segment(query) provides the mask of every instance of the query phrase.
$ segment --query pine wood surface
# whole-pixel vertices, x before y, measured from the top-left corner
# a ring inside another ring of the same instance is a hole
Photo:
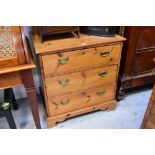
[[[92,36],[88,35],[80,34],[80,38],[76,38],[75,36],[70,36],[68,37],[65,35],[66,38],[62,37],[58,38],[59,37],[52,37],[52,39],[44,41],[44,43],[42,43],[41,38],[40,40],[39,34],[31,32],[31,36],[35,50],[35,53],[38,54],[44,54],[49,52],[52,53],[63,52],[67,51],[80,49],[93,47],[94,46],[101,46],[109,44],[114,44],[119,43],[126,40],[122,37],[117,35],[114,37],[104,37]]]
[[[92,87],[106,84],[107,83],[115,82],[116,80],[117,65],[112,65],[114,66],[110,66],[93,69],[80,72],[76,72],[68,74],[57,76],[56,76],[49,78],[45,78],[45,85],[47,92],[47,96],[49,97],[71,92],[80,91],[83,89],[91,88]],[[103,77],[99,75],[101,73],[106,73],[108,74],[104,76],[106,77]],[[64,85],[60,84],[61,81],[65,83]]]
[[[84,108],[99,104],[113,100],[115,97],[114,88],[115,90],[115,83],[106,83],[105,85],[91,88],[87,89],[84,89],[83,91],[67,94],[62,95],[55,97],[50,97],[48,98],[48,102],[50,110],[50,116],[60,115],[61,114],[68,113],[75,110],[79,110]],[[110,88],[109,86],[110,84]]]
[[[62,122],[67,119],[72,117],[80,115],[86,113],[98,110],[106,110],[110,111],[115,109],[116,107],[116,100],[111,100],[113,101],[106,102],[99,104],[88,107],[78,110],[72,111],[68,113],[54,116],[50,117],[51,116],[47,116],[47,123],[49,128],[53,127],[55,126],[57,122]]]
[[[40,68],[43,86],[43,90],[44,98],[46,109],[48,126],[51,127],[55,126],[56,122],[60,122],[65,120],[67,118],[71,117],[85,113],[101,109],[103,110],[107,109],[111,110],[116,107],[116,102],[115,98],[119,65],[120,61],[122,47],[122,43],[125,39],[117,35],[114,37],[107,38],[103,37],[91,36],[81,34],[79,38],[72,36],[68,37],[66,34],[63,38],[56,37],[58,38],[51,37],[49,40],[45,40],[42,43],[37,33],[31,33],[31,36],[35,51],[36,54],[39,55]]]
[[[62,53],[53,54],[42,56],[42,60],[44,75],[47,76],[51,76],[74,72],[76,71],[90,69],[104,66],[118,64],[119,60],[119,56],[121,51],[122,44],[118,44],[116,45],[112,45],[100,47],[84,49]],[[61,64],[61,61],[64,61],[64,64]]]

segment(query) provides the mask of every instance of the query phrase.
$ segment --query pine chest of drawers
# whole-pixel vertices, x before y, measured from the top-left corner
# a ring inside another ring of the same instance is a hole
[[[61,122],[70,117],[97,110],[113,110],[116,106],[115,94],[116,90],[117,78],[122,47],[122,43],[125,39],[117,35],[115,37],[111,37],[107,38],[103,37],[91,36],[80,34],[80,38],[71,37],[67,38],[60,38],[49,40],[47,40],[42,43],[38,34],[36,33],[32,33],[31,36],[35,51],[38,56],[40,65],[40,71],[42,79],[42,87],[46,110],[48,126],[51,127],[55,126],[56,122]]]

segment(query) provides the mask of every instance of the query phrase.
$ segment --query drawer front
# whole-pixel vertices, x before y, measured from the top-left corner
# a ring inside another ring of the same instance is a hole
[[[117,65],[112,65],[114,66],[103,67],[95,69],[84,71],[58,76],[47,78],[45,78],[45,84],[47,93],[47,97],[49,97],[71,92],[80,91],[84,89],[85,89],[96,86],[101,85],[108,83],[113,82],[117,79],[116,78]]]
[[[117,44],[117,45],[106,46],[94,48],[85,49],[81,50],[66,52],[60,54],[54,54],[43,56],[42,57],[43,69],[45,77],[46,76],[50,76],[59,75],[64,73],[68,73],[81,70],[95,68],[105,66],[107,65],[118,64],[119,60],[119,57],[121,49],[121,44]]]
[[[155,68],[155,50],[151,50],[153,51],[146,51],[141,53],[137,53],[136,56],[134,71],[134,73],[140,73],[150,71],[154,68]]]
[[[50,115],[52,116],[61,114],[68,113],[72,111],[81,109],[87,107],[103,103],[103,102],[107,102],[113,100],[115,95],[114,91],[115,87],[115,85],[114,83],[110,83],[110,88],[108,83],[103,86],[92,88],[91,88],[88,90],[83,91],[69,94],[70,95],[65,95],[52,98],[50,98],[48,103],[50,111]],[[95,109],[95,106],[94,107]]]
[[[18,72],[12,72],[14,73],[1,74],[0,77],[0,89],[1,89],[13,86],[21,84],[21,80],[20,76]]]

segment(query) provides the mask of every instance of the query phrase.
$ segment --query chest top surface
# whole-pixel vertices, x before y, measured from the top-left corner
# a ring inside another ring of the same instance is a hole
[[[103,45],[115,43],[121,42],[126,40],[122,37],[118,35],[116,35],[113,37],[106,37],[92,36],[88,35],[80,34],[80,38],[78,38],[73,35],[68,37],[60,38],[58,36],[56,37],[52,37],[51,39],[47,40],[42,43],[42,42],[38,34],[36,33],[31,32],[31,36],[35,50],[35,53],[38,54],[44,54],[49,52],[52,53],[61,52],[59,51],[76,50],[82,48],[87,48],[93,46],[99,45]]]

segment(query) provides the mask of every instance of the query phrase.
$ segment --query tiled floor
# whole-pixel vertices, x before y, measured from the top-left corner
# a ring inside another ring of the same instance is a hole
[[[129,129],[140,128],[141,123],[151,94],[151,87],[147,87],[149,88],[144,88],[140,90],[134,90],[127,93],[125,98],[117,103],[117,107],[116,110],[108,112],[106,111],[99,111],[72,118],[65,121],[61,123],[58,123],[56,127],[53,128],[56,129],[63,129],[67,128],[74,129],[72,128],[81,129],[106,129],[104,128],[113,129]],[[26,100],[27,99],[20,99],[19,101],[18,99],[19,106],[19,110],[17,111],[13,111],[13,115],[18,129],[29,129],[35,128],[35,127],[31,113],[30,109]],[[40,96],[38,96],[39,108],[42,128],[47,128],[47,125],[43,107],[42,102]],[[9,128],[5,118],[0,118],[0,128]]]

